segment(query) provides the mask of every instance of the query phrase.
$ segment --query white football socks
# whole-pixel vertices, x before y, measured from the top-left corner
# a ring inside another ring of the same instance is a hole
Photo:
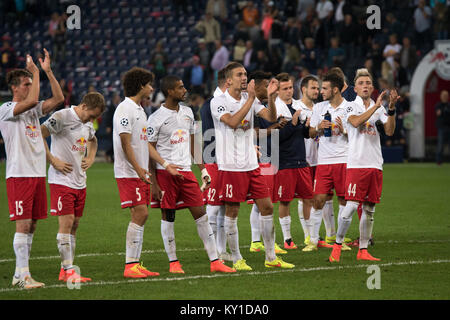
[[[275,250],[275,230],[273,220],[273,215],[270,215],[266,216],[261,216],[260,218],[261,228],[261,232],[264,243],[266,260],[268,261],[272,261],[276,259]]]
[[[299,218],[304,234],[305,241],[307,237],[310,236],[309,226],[307,222],[304,217],[303,208],[303,203],[300,199],[298,202],[298,214]]]
[[[252,242],[256,242],[261,241],[261,235],[260,216],[260,212],[256,204],[253,204],[252,209],[250,215],[250,221],[252,238]]]
[[[227,238],[228,245],[231,251],[233,262],[234,263],[238,262],[237,261],[242,259],[242,258],[239,247],[239,239],[237,223],[237,218],[233,218],[226,216],[225,215],[224,223],[225,231]]]
[[[161,220],[161,233],[164,245],[165,250],[167,254],[169,261],[170,262],[178,260],[176,254],[176,245],[174,231],[174,222],[164,221],[166,220]]]
[[[211,261],[216,260],[218,259],[218,255],[216,245],[216,243],[213,232],[210,225],[208,221],[208,217],[206,214],[201,217],[196,220],[195,220],[197,227],[197,231],[199,235],[199,236],[203,242],[204,246],[210,260]]]
[[[217,250],[219,254],[227,252],[226,251],[227,239],[226,234],[224,228],[225,208],[224,204],[223,206],[219,206],[219,211],[217,217],[217,227],[216,244]]]
[[[311,208],[310,219],[310,227],[312,226],[312,230],[310,229],[310,243],[317,245],[319,240],[319,233],[322,220],[323,209],[314,209],[314,207]]]
[[[73,268],[73,260],[72,251],[71,247],[70,234],[61,233],[57,233],[57,246],[60,254],[62,267],[66,270]]]
[[[359,248],[362,249],[367,249],[370,238],[372,234],[373,227],[374,221],[373,214],[374,216],[374,208],[366,208],[363,205],[363,209],[360,221],[360,225],[359,227],[360,233]]]
[[[357,202],[351,201],[347,201],[346,205],[340,213],[338,219],[338,229],[336,235],[336,243],[343,243],[344,239],[345,236],[351,224],[353,214],[357,210],[359,203]]]
[[[335,235],[336,233],[334,215],[333,200],[330,200],[325,202],[325,204],[323,208],[323,220],[325,227],[326,231],[326,235],[327,237],[331,237]]]
[[[128,226],[126,237],[126,263],[139,262],[141,253],[142,245],[143,240],[144,226],[140,226],[132,222],[130,222]]]
[[[27,234],[23,233],[18,233],[16,232],[14,236],[13,245],[14,250],[16,257],[16,266],[15,277],[23,279],[26,275],[30,276],[29,267],[29,257],[28,242],[28,238]]]
[[[290,230],[291,226],[291,218],[290,216],[286,216],[286,217],[279,218],[279,220],[281,227],[284,239],[284,241],[285,241],[292,238]]]

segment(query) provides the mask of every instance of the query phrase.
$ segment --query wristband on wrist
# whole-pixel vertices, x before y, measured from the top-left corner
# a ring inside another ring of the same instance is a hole
[[[166,169],[169,164],[166,160],[163,164],[163,167]]]
[[[388,109],[388,116],[394,116],[396,112],[396,111],[395,107],[394,109]]]

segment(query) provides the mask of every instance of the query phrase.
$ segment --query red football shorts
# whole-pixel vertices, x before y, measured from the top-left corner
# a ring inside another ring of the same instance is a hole
[[[221,183],[220,178],[221,180],[221,174],[219,174],[218,166],[215,162],[211,164],[206,164],[204,165],[209,174],[211,178],[211,183],[209,187],[203,191],[203,200],[204,204],[207,204],[215,206],[218,205],[224,205],[223,201],[219,198],[219,194]]]
[[[274,196],[273,191],[274,193],[274,183],[276,168],[269,163],[260,163],[259,166],[261,170],[261,173],[265,180],[266,184],[269,189],[269,195],[273,203],[275,203],[276,202]],[[254,201],[255,200],[251,199],[246,202],[249,204],[254,204]]]
[[[221,198],[227,202],[244,202],[249,199],[255,199],[270,198],[270,193],[269,188],[267,185],[265,176],[261,174],[261,168],[254,169],[256,170],[242,172],[226,171],[222,171],[222,188],[220,194]]]
[[[50,190],[50,211],[52,216],[69,215],[73,214],[76,217],[81,217],[84,209],[86,196],[86,188],[82,189],[74,189],[63,185],[53,184],[49,184]]]
[[[118,186],[120,199],[122,208],[134,207],[140,205],[144,205],[148,206],[150,202],[150,185],[144,182],[138,178],[116,178],[117,184]]]
[[[364,202],[379,203],[380,201],[382,191],[383,175],[381,170],[373,168],[353,168],[347,169],[346,178],[346,190],[345,199],[351,201],[359,201]]]
[[[6,180],[8,202],[11,221],[30,219],[38,220],[47,218],[47,195],[46,190],[45,177],[11,177]]]
[[[184,178],[173,176],[165,170],[156,170],[156,178],[159,186],[162,192],[162,197],[161,201],[153,200],[151,202],[151,208],[174,209],[180,209],[188,207],[196,207],[203,206],[203,199],[201,190],[196,177],[191,171],[180,171]]]
[[[302,168],[291,168],[279,170],[275,177],[275,181],[274,196],[277,201],[288,202],[292,201],[294,198],[309,199],[313,199],[313,183],[311,177],[311,172],[309,167]]]
[[[313,190],[314,188],[314,194],[332,194],[334,189],[337,196],[345,196],[345,188],[346,166],[345,162],[338,164],[317,165],[316,168],[314,183]]]

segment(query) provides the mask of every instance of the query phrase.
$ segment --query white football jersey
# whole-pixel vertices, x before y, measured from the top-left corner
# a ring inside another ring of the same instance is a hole
[[[241,172],[254,170],[259,167],[255,148],[254,137],[254,113],[259,113],[264,107],[263,105],[254,103],[247,114],[236,129],[232,129],[219,119],[226,113],[233,115],[244,105],[248,98],[247,93],[243,92],[239,101],[235,99],[226,91],[223,95],[213,98],[211,102],[211,111],[215,127],[216,149],[216,156],[219,170],[226,171],[239,171]]]
[[[129,162],[123,150],[120,135],[122,133],[126,133],[131,134],[131,146],[134,152],[134,155],[139,166],[147,170],[149,169],[149,157],[147,131],[147,117],[143,108],[127,97],[116,108],[113,118],[113,137],[114,159],[114,173],[116,178],[139,178],[133,167]]]
[[[347,136],[341,133],[336,123],[336,117],[340,118],[345,129],[347,108],[352,105],[347,100],[343,99],[343,102],[338,107],[334,108],[330,105],[329,101],[324,101],[319,103],[314,106],[310,124],[311,127],[316,127],[324,118],[325,113],[328,111],[331,115],[331,120],[332,124],[331,129],[331,137],[320,136],[320,139],[318,153],[318,165],[326,164],[347,163],[348,147],[348,140]]]
[[[276,108],[277,118],[282,117],[283,117],[288,121],[292,119],[292,115],[286,103],[283,100],[282,101],[278,95],[277,98],[275,100],[275,104]],[[295,101],[296,100],[292,99],[292,105],[294,105]]]
[[[376,123],[379,119],[384,125],[387,121],[389,116],[385,113],[385,109],[381,107],[370,117],[368,121],[356,128],[348,122],[348,118],[353,115],[360,115],[368,110],[364,105],[361,97],[357,96],[355,100],[348,111],[346,119],[349,143],[349,150],[347,164],[347,168],[374,168],[382,170],[383,159],[381,149],[380,136],[376,127]],[[372,108],[375,103],[372,99],[368,108]]]
[[[148,142],[156,142],[156,149],[162,158],[169,163],[182,167],[181,171],[191,171],[191,146],[190,135],[194,133],[195,122],[193,113],[190,107],[179,104],[179,111],[167,109],[163,103],[159,109],[149,116],[147,123]],[[158,162],[156,169],[165,169]]]
[[[316,166],[318,158],[319,136],[315,137],[317,138],[311,139],[304,139],[305,142],[306,160],[310,166]],[[306,121],[308,118],[311,119],[313,112],[313,110],[309,108],[300,100],[293,100],[297,103],[293,103],[292,108],[296,110],[301,110],[300,117],[300,121]]]
[[[86,172],[81,167],[82,160],[86,154],[87,145],[87,141],[92,140],[95,135],[95,131],[91,122],[83,123],[78,116],[73,107],[55,112],[49,119],[44,122],[51,135],[51,150],[52,155],[65,162],[72,164],[72,172],[65,174],[60,172],[50,165],[48,173],[48,183],[63,185],[75,189],[82,189],[86,187]]]
[[[16,116],[12,115],[17,102],[7,102],[0,106],[0,128],[4,142],[7,156],[6,171],[6,179],[10,177],[46,177],[46,155],[41,132],[39,118],[44,116],[42,111],[43,101],[41,101],[36,106],[29,110]]]

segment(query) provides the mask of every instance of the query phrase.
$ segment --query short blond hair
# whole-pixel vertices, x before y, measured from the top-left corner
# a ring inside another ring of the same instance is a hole
[[[354,80],[354,84],[356,84],[357,79],[360,77],[361,77],[365,76],[370,78],[373,84],[373,78],[369,71],[365,68],[360,68],[362,69],[358,69],[356,72]]]

